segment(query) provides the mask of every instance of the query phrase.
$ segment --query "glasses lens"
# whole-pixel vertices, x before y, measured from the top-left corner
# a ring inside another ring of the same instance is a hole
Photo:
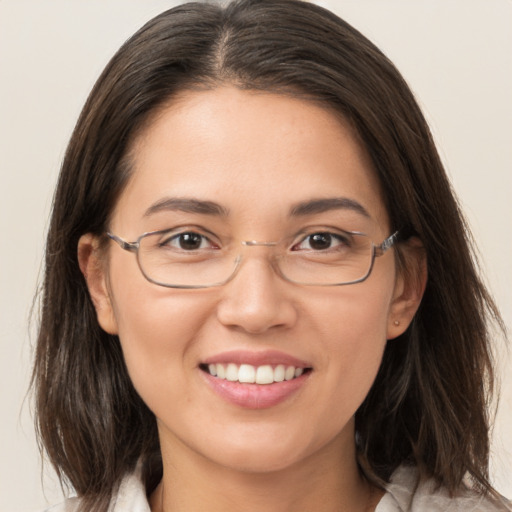
[[[147,279],[160,285],[172,287],[206,287],[221,284],[231,276],[236,267],[236,257],[223,251],[208,246],[204,248],[199,235],[188,233],[175,234],[167,232],[159,233],[147,235],[141,238],[138,253],[138,257],[140,268]]]
[[[369,273],[372,265],[373,245],[368,236],[360,233],[346,233],[344,237],[320,234],[315,234],[307,250],[289,251],[283,254],[279,259],[278,265],[283,276],[289,280],[298,283],[316,285],[338,285],[351,283],[364,279]]]

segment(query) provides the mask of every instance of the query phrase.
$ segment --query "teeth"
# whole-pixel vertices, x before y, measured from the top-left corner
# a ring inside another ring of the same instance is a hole
[[[255,367],[247,364],[242,364],[238,371],[238,378],[239,382],[246,383],[255,383],[256,377],[256,372]]]
[[[226,370],[225,376],[228,381],[237,381],[238,379],[238,369],[237,365],[233,364],[228,364]]]
[[[278,365],[274,370],[274,381],[277,382],[281,382],[285,380],[285,369],[284,365]]]
[[[272,367],[268,365],[259,366],[256,371],[256,384],[270,384],[274,382],[274,373]]]
[[[216,376],[221,379],[226,379],[225,368],[223,365],[219,364],[217,365],[216,366]]]
[[[286,368],[285,375],[285,380],[290,380],[294,378],[295,374],[295,368],[291,366],[290,366]]]
[[[247,364],[237,365],[233,363],[226,364],[209,364],[207,369],[210,375],[226,380],[234,382],[264,384],[271,384],[275,382],[281,382],[301,376],[304,372],[304,368],[291,366],[277,365],[275,368],[270,365],[264,365],[257,367]]]

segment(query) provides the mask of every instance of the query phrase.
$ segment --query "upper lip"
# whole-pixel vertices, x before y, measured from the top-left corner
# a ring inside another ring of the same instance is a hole
[[[259,351],[234,350],[217,354],[206,359],[201,363],[206,365],[213,364],[227,364],[231,363],[239,365],[244,364],[248,364],[256,367],[266,365],[270,365],[274,366],[278,365],[293,366],[297,368],[310,368],[313,366],[305,361],[285,353],[273,350]]]

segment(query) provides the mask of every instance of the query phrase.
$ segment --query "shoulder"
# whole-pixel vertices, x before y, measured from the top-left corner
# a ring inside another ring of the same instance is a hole
[[[483,496],[465,489],[457,496],[451,497],[444,488],[440,488],[432,481],[418,482],[418,474],[414,467],[401,466],[394,473],[389,484],[386,489],[386,493],[374,512],[503,512],[512,509],[508,505],[499,506]]]
[[[113,499],[108,512],[150,512],[150,508],[147,500],[144,486],[138,472],[128,475],[123,479],[118,491]],[[62,503],[45,510],[44,512],[78,512],[81,501],[79,498],[69,498]]]

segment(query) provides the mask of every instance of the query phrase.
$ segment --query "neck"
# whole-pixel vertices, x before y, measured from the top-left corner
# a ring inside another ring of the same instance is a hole
[[[265,472],[253,472],[220,466],[196,453],[173,443],[172,456],[166,456],[167,450],[163,449],[164,472],[162,481],[151,497],[150,503],[152,512],[180,512],[194,510],[213,512],[237,512],[241,510],[248,512],[326,512],[366,512],[372,510],[382,495],[381,491],[372,487],[360,474],[355,457],[355,448],[341,452],[340,439],[336,439],[313,455],[283,469]]]

